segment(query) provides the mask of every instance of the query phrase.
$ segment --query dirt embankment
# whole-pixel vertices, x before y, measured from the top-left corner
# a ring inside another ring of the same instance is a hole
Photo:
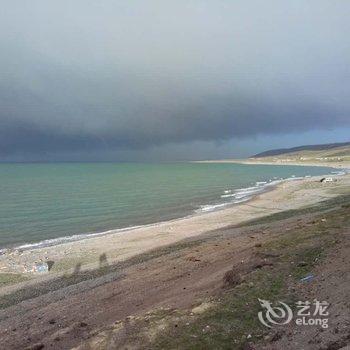
[[[349,341],[349,280],[348,275],[350,250],[349,243],[350,211],[350,200],[349,195],[326,201],[320,206],[305,209],[288,211],[262,218],[241,227],[234,226],[218,230],[149,252],[120,263],[105,266],[92,271],[80,271],[2,296],[0,300],[0,348],[13,349],[68,349],[74,347],[80,349],[125,349],[129,348],[162,349],[225,349],[262,349],[296,348],[311,349],[339,349]],[[330,327],[326,330],[315,328],[282,327],[271,331],[258,321],[257,314],[260,309],[258,298],[274,301],[281,300],[287,302],[314,298],[329,300],[330,306]],[[299,279],[311,273],[315,276],[313,280],[305,284],[300,283]]]

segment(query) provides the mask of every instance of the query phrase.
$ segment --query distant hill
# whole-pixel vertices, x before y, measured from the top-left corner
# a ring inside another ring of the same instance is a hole
[[[255,155],[250,158],[257,158],[272,157],[274,156],[280,158],[281,155],[289,154],[293,154],[295,156],[302,156],[307,154],[309,156],[313,155],[314,156],[334,157],[343,156],[350,156],[350,142],[343,143],[322,144],[318,145],[308,145],[291,148],[279,149],[269,150]]]

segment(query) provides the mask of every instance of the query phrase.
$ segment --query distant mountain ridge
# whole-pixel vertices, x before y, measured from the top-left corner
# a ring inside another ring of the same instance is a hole
[[[343,143],[319,144],[317,145],[307,145],[290,148],[279,149],[275,149],[262,152],[255,155],[251,156],[251,158],[258,158],[276,156],[284,154],[293,153],[303,151],[317,151],[328,150],[330,149],[350,146],[350,142],[345,142]]]

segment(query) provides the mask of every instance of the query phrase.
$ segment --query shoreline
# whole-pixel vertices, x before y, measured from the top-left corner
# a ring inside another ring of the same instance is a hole
[[[24,243],[20,245],[6,246],[0,249],[0,254],[8,251],[19,250],[24,251],[56,246],[67,243],[80,241],[97,237],[107,236],[111,234],[123,234],[138,229],[155,227],[167,223],[176,223],[176,221],[203,215],[214,212],[227,209],[229,208],[251,200],[256,196],[271,191],[280,183],[286,181],[293,181],[294,178],[285,178],[287,179],[276,180],[269,182],[262,182],[265,184],[259,187],[255,185],[256,191],[248,192],[247,190],[251,187],[239,188],[232,192],[243,192],[247,191],[249,194],[243,198],[218,204],[204,204],[187,215],[176,217],[172,219],[156,221],[151,223],[142,224],[133,226],[122,227],[99,232],[75,234],[68,236],[64,236],[41,241]],[[298,180],[302,178],[296,178]],[[210,209],[206,207],[211,207]]]
[[[282,211],[304,207],[336,196],[328,190],[344,185],[348,187],[350,183],[350,175],[331,175],[338,181],[325,185],[316,180],[322,176],[309,177],[292,181],[284,180],[272,186],[268,186],[264,193],[258,193],[252,198],[243,203],[236,204],[232,203],[221,209],[208,212],[197,213],[184,217],[120,231],[110,230],[101,235],[44,247],[39,247],[0,255],[0,273],[25,273],[31,277],[45,276],[45,274],[30,274],[26,269],[36,261],[55,261],[52,270],[46,276],[73,270],[78,264],[83,269],[92,269],[98,267],[101,256],[104,255],[109,263],[120,261],[150,250],[178,242],[184,239],[197,236],[210,231],[234,225]]]
[[[137,225],[132,225],[124,227],[107,229],[103,231],[87,233],[80,233],[48,239],[46,239],[36,242],[25,242],[11,245],[0,248],[0,255],[9,252],[18,250],[23,251],[52,247],[67,243],[76,242],[97,237],[101,237],[113,234],[123,234],[133,230],[152,227],[167,223],[174,223],[178,220],[189,218],[200,215],[204,215],[209,213],[227,209],[234,206],[251,201],[258,195],[271,191],[279,184],[283,182],[301,180],[305,178],[310,178],[310,176],[296,177],[293,176],[289,178],[273,179],[268,180],[268,181],[256,182],[254,186],[239,188],[233,190],[229,190],[227,194],[221,195],[221,198],[227,197],[228,198],[232,197],[234,200],[221,203],[217,201],[210,204],[204,204],[186,215],[173,218],[174,219],[163,220]],[[330,176],[339,175],[341,174],[328,173],[330,174],[318,175],[321,176]],[[331,167],[327,167],[331,170],[335,170],[337,168]],[[235,195],[239,196],[235,198]]]
[[[212,164],[219,163],[226,164],[234,163],[238,164],[257,165],[276,165],[283,166],[287,165],[294,166],[305,166],[326,167],[338,169],[342,169],[346,171],[350,171],[350,162],[343,162],[345,163],[334,161],[336,162],[317,162],[313,161],[309,162],[305,161],[306,162],[296,161],[284,161],[280,160],[276,161],[270,160],[258,160],[264,158],[249,158],[245,159],[230,159],[212,160],[190,161],[196,163],[209,163],[207,164],[214,163]]]

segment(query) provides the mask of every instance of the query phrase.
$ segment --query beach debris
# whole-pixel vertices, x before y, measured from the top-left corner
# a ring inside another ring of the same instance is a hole
[[[309,282],[313,280],[314,276],[313,274],[310,274],[305,277],[300,279],[300,282]]]
[[[0,249],[0,255],[4,255],[8,254],[9,250],[10,249],[3,248],[5,249]]]
[[[325,177],[320,180],[321,183],[326,182],[333,182],[333,178],[331,177]]]
[[[23,254],[23,250],[15,249],[4,249],[4,254],[8,255],[9,256],[19,256]]]
[[[32,268],[32,272],[37,273],[45,273],[49,271],[49,266],[46,262],[42,261],[38,262],[35,262]]]

